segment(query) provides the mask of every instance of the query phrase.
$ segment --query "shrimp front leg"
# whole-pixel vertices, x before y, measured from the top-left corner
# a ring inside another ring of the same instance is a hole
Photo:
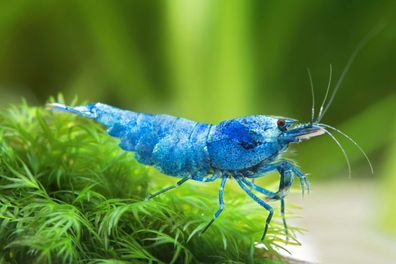
[[[299,179],[301,188],[302,190],[302,194],[304,197],[305,188],[307,188],[309,194],[310,190],[310,186],[306,176],[304,172],[303,172],[290,161],[286,159],[281,159],[272,163],[266,164],[265,164],[257,169],[256,171],[246,174],[246,177],[249,178],[253,179],[261,177],[265,174],[270,172],[277,171],[282,175],[282,172],[290,171],[294,173]]]

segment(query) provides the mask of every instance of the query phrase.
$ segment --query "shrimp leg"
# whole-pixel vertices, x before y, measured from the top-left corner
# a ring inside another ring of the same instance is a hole
[[[246,175],[247,178],[256,179],[254,178],[262,177],[264,173],[265,174],[276,170],[281,174],[285,171],[291,171],[299,178],[302,191],[302,195],[304,196],[305,187],[306,187],[309,194],[310,190],[310,186],[305,174],[290,161],[286,159],[281,159],[273,163],[267,164],[266,164],[258,169],[257,171],[250,175]]]
[[[282,219],[285,231],[286,242],[287,240],[288,242],[288,228],[285,216],[285,202],[283,197],[281,200],[281,211]]]
[[[241,179],[242,176],[237,175],[235,178],[242,189],[255,201],[260,205],[266,209],[269,213],[268,217],[266,218],[266,222],[263,235],[262,236],[261,241],[263,241],[266,235],[268,228],[270,222],[274,213],[274,211],[272,207],[268,204],[262,200],[250,191],[248,187],[246,187]]]
[[[245,178],[241,178],[244,183],[253,189],[267,196],[271,199],[277,194],[266,189],[256,185]],[[285,203],[283,198],[280,199],[281,203],[281,211],[282,219],[285,231],[286,240],[288,240],[288,228],[285,217]],[[282,180],[285,177],[281,177]]]
[[[175,188],[179,186],[185,182],[193,178],[191,177],[193,176],[190,176],[183,178],[175,184],[167,187],[155,193],[150,195],[145,198],[145,201],[147,201],[165,192]]]
[[[275,193],[270,191],[266,189],[256,185],[256,184],[253,183],[255,182],[250,182],[250,181],[243,177],[241,178],[244,183],[253,189],[267,196],[271,196],[270,197],[274,195]]]
[[[221,173],[220,172],[216,172],[211,176],[207,177],[193,176],[192,179],[197,181],[204,182],[212,182],[219,178],[221,175]]]
[[[184,178],[183,178],[175,184],[167,187],[157,192],[146,197],[145,200],[146,201],[151,199],[158,195],[175,188],[179,186],[188,180],[192,179],[197,181],[204,182],[212,182],[217,179],[220,175],[217,173],[216,173],[209,177],[208,177],[188,176]]]
[[[227,178],[227,176],[223,176],[222,181],[220,186],[219,195],[219,202],[220,206],[218,210],[216,212],[213,218],[212,219],[206,226],[201,233],[204,233],[218,217],[220,215],[224,208],[224,202],[223,198],[224,188]]]

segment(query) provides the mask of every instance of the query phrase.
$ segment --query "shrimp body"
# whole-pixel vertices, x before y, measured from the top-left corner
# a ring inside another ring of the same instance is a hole
[[[48,106],[52,109],[66,111],[93,119],[107,127],[108,134],[121,140],[119,146],[124,150],[134,152],[136,160],[140,163],[154,167],[166,175],[181,178],[176,184],[165,188],[147,197],[147,200],[176,187],[189,180],[208,182],[221,178],[219,197],[220,207],[212,219],[202,232],[206,231],[224,209],[223,194],[227,178],[235,179],[241,188],[255,201],[270,213],[267,217],[262,240],[264,239],[274,211],[267,201],[280,200],[283,220],[287,236],[287,227],[284,214],[285,208],[284,198],[288,193],[295,176],[299,178],[302,190],[309,187],[306,175],[289,160],[282,158],[281,154],[286,151],[290,143],[297,143],[327,133],[332,136],[326,129],[328,125],[317,123],[298,124],[295,119],[263,115],[254,115],[224,121],[217,124],[207,124],[163,114],[150,114],[128,111],[104,104],[98,103],[72,107],[55,103]],[[273,192],[255,184],[253,179],[263,176],[272,171],[277,171],[280,175],[279,191]],[[264,195],[264,199],[259,198],[254,192]]]
[[[250,116],[224,121],[215,125],[197,122],[186,119],[163,114],[154,114],[138,113],[119,109],[115,107],[100,103],[96,103],[83,106],[70,107],[57,104],[52,105],[52,109],[64,110],[93,119],[107,127],[108,134],[120,139],[120,146],[123,150],[134,152],[136,160],[143,164],[153,166],[163,173],[175,177],[191,177],[198,180],[207,175],[216,172],[235,174],[257,173],[262,166],[275,160],[283,150],[287,148],[288,141],[282,141],[279,137],[282,133],[276,122],[278,118],[261,115]],[[287,127],[296,120],[288,119]]]

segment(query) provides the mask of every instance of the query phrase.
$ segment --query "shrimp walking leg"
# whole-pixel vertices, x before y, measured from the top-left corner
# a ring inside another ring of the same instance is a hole
[[[286,240],[288,240],[288,228],[285,217],[285,202],[283,196],[280,196],[281,188],[286,185],[285,180],[285,174],[287,175],[290,171],[286,172],[282,172],[280,187],[280,190],[276,193],[270,191],[266,189],[256,185],[245,178],[241,178],[244,183],[256,191],[257,191],[265,195],[270,199],[280,199],[281,203],[281,211],[282,219],[285,231]]]
[[[256,185],[256,184],[253,183],[255,182],[250,182],[250,181],[243,177],[244,178],[241,178],[244,183],[256,191],[257,191],[265,195],[270,197],[274,195],[275,193],[270,191],[266,189]]]
[[[219,178],[222,175],[219,173],[214,173],[214,174],[208,177],[205,177],[193,176],[192,179],[197,181],[204,182],[212,182]]]
[[[235,178],[242,189],[255,201],[260,205],[266,209],[269,213],[269,214],[266,219],[266,222],[263,234],[261,240],[262,242],[265,238],[266,234],[268,230],[269,222],[270,224],[274,212],[273,208],[250,191],[248,187],[244,185],[243,181],[241,180],[241,176],[236,176]]]
[[[227,176],[223,176],[222,181],[220,186],[219,195],[219,202],[220,206],[218,210],[216,212],[213,218],[212,219],[206,226],[203,230],[202,233],[204,233],[218,217],[220,215],[224,208],[224,202],[223,198],[224,188],[227,178]]]
[[[282,219],[285,231],[286,242],[287,240],[288,242],[288,228],[285,216],[285,202],[283,198],[281,200],[281,211]]]
[[[175,184],[167,187],[155,193],[150,195],[145,198],[145,201],[149,200],[165,192],[175,188],[179,186],[185,182],[193,178],[191,177],[193,176],[189,176],[182,179]]]
[[[158,195],[175,188],[179,186],[188,180],[192,179],[197,181],[204,182],[212,182],[221,176],[218,174],[213,174],[213,175],[208,177],[190,176],[184,178],[179,181],[175,184],[167,187],[157,192],[146,197],[145,200],[146,201]]]

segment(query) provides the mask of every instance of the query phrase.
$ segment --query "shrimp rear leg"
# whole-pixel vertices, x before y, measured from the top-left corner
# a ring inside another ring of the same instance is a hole
[[[216,173],[209,177],[190,176],[183,178],[175,184],[167,187],[155,193],[150,195],[145,198],[145,201],[147,201],[165,192],[175,188],[179,186],[185,182],[191,179],[202,182],[211,182],[215,180],[219,177],[219,174]]]
[[[188,180],[192,179],[192,176],[188,176],[188,177],[183,178],[175,184],[167,187],[155,193],[150,195],[145,198],[145,201],[147,201],[165,192],[175,188],[179,186]]]
[[[266,234],[268,230],[269,222],[270,224],[274,212],[273,208],[268,204],[259,198],[254,194],[250,191],[248,187],[246,187],[241,179],[242,176],[236,176],[235,178],[242,189],[255,201],[260,205],[266,209],[269,213],[269,214],[266,219],[266,222],[262,238],[261,239],[262,242],[265,238]]]
[[[219,197],[219,202],[220,206],[218,210],[216,212],[213,218],[212,219],[206,226],[201,233],[204,233],[218,217],[220,215],[224,208],[224,199],[223,201],[224,188],[227,178],[227,177],[225,174],[222,179],[221,186],[220,184]]]

